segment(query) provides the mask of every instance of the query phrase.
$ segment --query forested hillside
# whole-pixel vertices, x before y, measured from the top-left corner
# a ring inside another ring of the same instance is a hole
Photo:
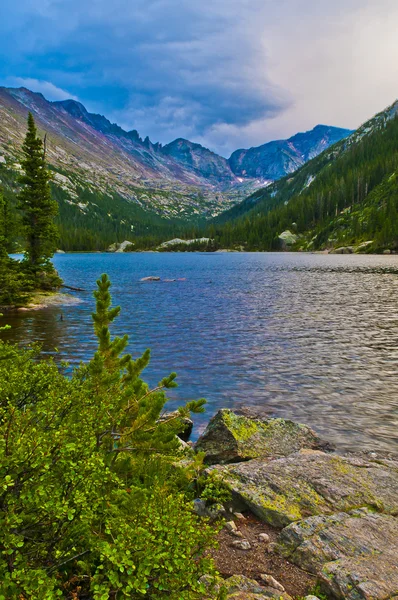
[[[285,178],[254,194],[239,205],[216,219],[213,233],[222,246],[243,245],[246,249],[257,250],[280,249],[283,245],[278,235],[289,229],[298,240],[290,247],[302,250],[332,248],[341,245],[358,245],[368,240],[367,250],[394,249],[398,243],[397,201],[398,197],[398,121],[395,116],[398,108],[397,103],[368,122],[346,140],[338,143],[316,158],[309,162],[292,176]]]
[[[142,209],[139,205],[131,203],[117,193],[111,194],[105,194],[85,188],[79,189],[79,207],[71,202],[68,193],[60,187],[51,183],[52,195],[57,201],[59,206],[59,213],[56,220],[60,236],[59,247],[66,251],[82,251],[103,250],[116,241],[133,240],[138,237],[141,245],[150,247],[154,237],[159,238],[181,235],[185,232],[187,225],[183,220],[163,218],[155,212]],[[15,208],[17,195],[19,188],[17,172],[9,170],[0,164],[0,179],[4,195],[8,202],[12,216],[10,220],[14,224],[15,231],[9,232],[9,238],[14,241],[11,250],[18,250],[20,241],[17,233],[19,216]]]

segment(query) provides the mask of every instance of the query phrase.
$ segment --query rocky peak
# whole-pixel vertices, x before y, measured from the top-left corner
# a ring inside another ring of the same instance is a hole
[[[350,130],[323,125],[318,125],[311,130],[297,134],[286,140],[276,140],[247,150],[239,149],[232,154],[229,160],[230,167],[235,174],[241,177],[259,177],[266,180],[276,180],[300,168],[304,163],[318,155],[330,146],[351,134]]]

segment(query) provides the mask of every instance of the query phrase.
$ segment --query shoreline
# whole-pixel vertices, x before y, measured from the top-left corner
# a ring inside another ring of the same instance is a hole
[[[0,306],[0,311],[5,315],[11,313],[27,312],[39,310],[55,306],[61,306],[79,304],[83,302],[81,299],[66,293],[60,292],[35,292],[32,296],[27,304],[22,306]]]

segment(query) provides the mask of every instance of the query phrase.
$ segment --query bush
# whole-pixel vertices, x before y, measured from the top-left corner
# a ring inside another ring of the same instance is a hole
[[[203,409],[204,400],[192,402],[180,408],[175,416],[159,421],[167,399],[164,389],[175,385],[175,373],[164,379],[151,391],[139,376],[149,361],[149,350],[136,360],[122,354],[127,344],[127,337],[111,339],[108,326],[119,313],[119,308],[110,308],[109,279],[102,275],[96,293],[97,309],[93,316],[99,348],[90,364],[81,366],[69,379],[53,361],[39,361],[37,348],[28,351],[0,343],[0,525],[2,533],[0,544],[0,598],[17,599],[91,598],[97,600],[127,598],[197,598],[202,592],[198,578],[213,569],[205,550],[214,544],[214,531],[204,522],[197,523],[186,488],[187,477],[181,477],[182,466],[176,466],[183,454],[175,434],[181,427],[181,418]]]

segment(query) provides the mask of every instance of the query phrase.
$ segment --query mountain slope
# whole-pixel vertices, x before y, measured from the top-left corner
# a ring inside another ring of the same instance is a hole
[[[398,133],[398,101],[367,122],[345,140],[339,142],[305,165],[295,173],[255,193],[239,205],[215,219],[215,224],[226,223],[217,230],[222,244],[233,243],[246,243],[248,248],[268,250],[281,248],[280,234],[285,230],[291,230],[297,237],[296,247],[303,249],[333,248],[344,243],[359,243],[373,240],[373,244],[368,244],[368,250],[383,247],[389,244],[393,249],[398,243],[398,230],[395,217],[397,211]]]
[[[207,214],[214,215],[243,198],[248,193],[247,186],[242,186],[233,174],[228,189],[224,194],[220,186],[162,152],[160,144],[152,144],[149,139],[142,140],[136,131],[126,132],[100,115],[89,114],[80,103],[70,100],[50,103],[41,95],[22,88],[18,89],[0,88],[0,156],[10,167],[18,169],[22,141],[25,134],[27,112],[32,111],[41,134],[48,133],[47,157],[56,174],[56,181],[70,196],[72,203],[77,197],[79,187],[103,194],[116,193],[127,200],[169,218],[178,217],[190,218]]]
[[[264,145],[246,150],[237,150],[230,156],[229,163],[233,172],[240,177],[260,178],[264,180],[277,180],[286,175],[295,171],[308,161],[317,156],[330,146],[351,134],[350,130],[322,125],[317,125],[313,130],[303,133],[299,133],[287,140],[272,141]]]
[[[105,240],[118,241],[131,237],[156,234],[163,232],[180,233],[183,228],[215,216],[238,203],[249,194],[264,184],[263,178],[238,177],[231,168],[229,161],[198,144],[186,140],[178,139],[165,146],[154,144],[147,138],[143,140],[136,130],[126,131],[101,115],[89,113],[82,104],[74,100],[49,102],[42,95],[23,88],[0,88],[0,182],[15,196],[21,157],[21,148],[26,130],[27,111],[33,112],[41,137],[47,136],[46,144],[47,158],[53,174],[53,190],[60,203],[62,242],[67,249],[103,248]],[[303,156],[318,152],[323,142],[321,135],[298,134]],[[86,245],[85,237],[91,241]]]

